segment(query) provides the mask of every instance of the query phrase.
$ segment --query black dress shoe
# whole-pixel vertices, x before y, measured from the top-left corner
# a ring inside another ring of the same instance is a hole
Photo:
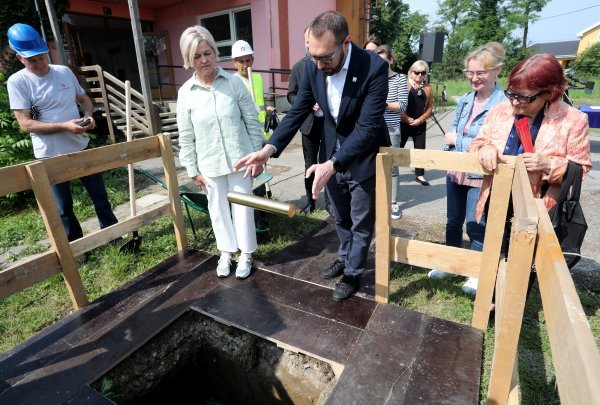
[[[345,268],[345,264],[338,259],[331,265],[331,266],[322,271],[322,277],[325,279],[329,279],[337,277],[343,274]]]
[[[344,275],[336,285],[332,297],[334,301],[340,301],[345,300],[352,296],[354,293],[358,291],[360,284],[360,276],[355,277],[347,275]]]
[[[315,211],[316,207],[316,206],[314,202],[308,202],[305,207],[300,210],[300,213],[303,214],[313,213]]]
[[[417,178],[415,178],[415,181],[419,183],[424,186],[430,186],[430,183],[429,182],[425,180],[421,180]]]

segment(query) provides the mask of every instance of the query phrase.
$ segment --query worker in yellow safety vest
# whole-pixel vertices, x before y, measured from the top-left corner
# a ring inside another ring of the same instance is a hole
[[[243,40],[237,40],[232,47],[232,54],[233,62],[237,70],[236,76],[237,75],[241,77],[249,91],[252,95],[257,107],[259,121],[263,127],[263,132],[267,111],[274,111],[274,108],[270,106],[265,106],[263,95],[263,84],[261,75],[258,73],[252,73],[252,81],[251,83],[248,74],[248,68],[252,68],[254,60],[254,55],[253,50],[249,43]],[[264,136],[268,141],[270,134],[264,131]]]

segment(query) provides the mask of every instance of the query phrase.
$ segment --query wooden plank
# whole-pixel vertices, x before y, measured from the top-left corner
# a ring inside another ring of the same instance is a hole
[[[519,396],[519,388],[518,365],[518,359],[519,358],[515,359],[515,364],[513,370],[508,400],[506,405],[520,405]]]
[[[26,166],[36,198],[40,212],[45,224],[53,250],[56,254],[61,265],[62,271],[74,308],[78,309],[88,304],[88,300],[82,283],[81,278],[62,223],[51,188],[49,178],[45,169],[45,162],[41,161],[37,161]]]
[[[103,107],[106,114],[107,124],[109,129],[110,137],[112,144],[116,144],[116,137],[111,115],[109,102],[108,101],[106,89],[105,84],[104,75],[100,66],[96,65],[97,69],[97,73],[99,77],[99,87],[101,90]]]
[[[147,63],[147,59],[144,48],[144,39],[140,19],[139,9],[137,0],[127,0],[129,8],[130,19],[132,28],[136,56],[140,78],[140,84],[142,91],[142,98],[144,101],[144,109],[148,122],[148,134],[157,134],[159,129],[157,126],[157,117],[154,117],[151,89]]]
[[[440,170],[448,170],[473,173],[492,174],[483,168],[477,158],[477,154],[464,152],[462,153],[415,149],[405,149],[388,147],[390,148],[380,148],[380,153],[390,153],[393,157],[393,165],[407,167],[419,167]],[[508,156],[506,165],[513,166],[515,158]]]
[[[375,301],[387,303],[389,299],[390,264],[391,222],[389,211],[391,200],[391,184],[392,156],[381,152],[376,157],[376,190],[375,213],[376,217],[375,226],[376,243],[375,266]]]
[[[19,262],[8,268],[0,271],[0,298],[5,298],[24,289],[34,285],[52,276],[61,272],[61,268],[55,251],[47,251],[27,260]]]
[[[515,218],[512,226],[507,265],[506,281],[501,304],[502,310],[496,331],[494,353],[492,362],[487,401],[491,403],[503,404],[508,401],[515,362],[526,297],[526,293],[532,264],[537,232],[537,224],[529,219]]]
[[[168,201],[162,201],[155,207],[142,213],[138,213],[135,218],[129,218],[111,226],[89,234],[81,238],[70,243],[71,249],[76,257],[77,256],[98,247],[106,244],[114,239],[132,231],[138,229],[144,225],[170,214],[170,206]]]
[[[113,83],[124,89],[125,83],[108,72],[104,72],[104,77]],[[132,87],[131,92],[132,96],[138,99],[143,100],[144,98],[143,94],[133,88]]]
[[[111,111],[117,112],[116,113],[124,118],[126,115],[124,103],[115,98],[113,95],[108,95],[108,99],[111,104]],[[137,123],[136,126],[140,128],[144,128],[145,131],[148,132],[148,126],[147,122],[148,122],[147,118],[141,115],[137,112],[134,109],[131,114],[135,118],[136,118],[135,122]]]
[[[397,262],[405,263],[416,266],[432,269],[434,268],[447,272],[468,277],[478,277],[482,253],[477,251],[437,244],[429,242],[396,237],[390,241],[390,249],[392,253],[391,260]],[[375,245],[379,248],[379,243]]]
[[[538,216],[527,170],[524,163],[522,156],[518,156],[515,165],[516,168],[513,180],[512,195],[512,201],[514,216],[520,218],[529,218],[537,223]]]
[[[539,239],[535,262],[545,318],[546,322],[560,399],[562,404],[600,404],[600,355],[584,311],[582,307],[573,282],[561,251],[543,201],[538,199],[536,205],[539,215]]]
[[[472,326],[484,331],[487,327],[496,277],[502,243],[508,206],[513,179],[514,167],[509,165],[500,164],[494,177],[494,182],[490,195],[489,212],[495,213],[487,218],[485,237],[485,241],[481,258],[480,273],[478,281],[478,287],[474,307]]]
[[[171,141],[169,134],[162,134],[158,136],[162,158],[165,178],[165,182],[168,192],[174,229],[178,248],[181,251],[188,247],[187,235],[185,231],[184,217],[182,212],[181,201],[179,197],[179,188]]]
[[[496,283],[495,296],[495,315],[494,319],[495,323],[495,329],[500,328],[499,321],[502,317],[504,308],[502,304],[504,302],[504,298],[506,289],[507,271],[506,261],[502,260],[498,266],[498,270]],[[497,345],[497,335],[496,333],[494,345]]]
[[[126,142],[63,155],[42,160],[52,184],[55,184],[123,166],[127,164],[160,156],[160,148],[157,137],[148,137],[130,142]]]
[[[25,168],[25,164],[16,165],[0,168],[0,179],[3,179],[0,183],[0,196],[4,196],[10,194],[20,192],[31,188],[29,177]]]

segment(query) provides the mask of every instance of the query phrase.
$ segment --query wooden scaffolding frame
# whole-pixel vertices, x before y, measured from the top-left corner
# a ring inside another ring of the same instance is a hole
[[[0,176],[3,180],[0,186],[0,196],[30,189],[34,192],[52,247],[49,251],[0,271],[0,299],[40,282],[57,273],[62,273],[70,295],[74,308],[78,309],[89,304],[76,263],[75,257],[104,244],[141,226],[168,215],[172,217],[178,250],[184,250],[188,245],[179,195],[176,171],[170,137],[167,133],[142,139],[73,153],[0,169]],[[155,157],[161,157],[169,196],[168,202],[146,212],[90,234],[73,242],[68,241],[51,189],[51,185],[116,168]]]
[[[488,326],[493,294],[496,294],[494,350],[487,400],[489,404],[518,403],[517,349],[523,316],[528,282],[532,268],[537,269],[544,311],[547,321],[560,398],[563,403],[600,404],[600,355],[581,305],[543,202],[533,197],[527,172],[521,157],[507,157],[507,164],[500,164],[495,172],[491,173],[482,168],[475,154],[422,150],[408,150],[393,148],[381,148],[376,160],[376,301],[388,303],[391,261],[437,269],[459,275],[479,278],[471,326],[484,331]],[[392,236],[389,210],[392,166],[415,167],[493,175],[493,186],[491,191],[483,252],[479,252]],[[513,213],[507,258],[501,255],[502,241],[506,224],[509,202],[512,202]]]

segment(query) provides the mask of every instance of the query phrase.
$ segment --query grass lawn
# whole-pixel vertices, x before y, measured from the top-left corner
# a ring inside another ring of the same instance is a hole
[[[575,107],[583,105],[600,105],[600,78],[592,78],[591,80],[596,82],[593,92],[590,95],[583,90],[576,89],[572,89],[569,91],[569,95]],[[463,80],[455,80],[444,82],[449,99],[447,105],[455,105],[457,97],[459,97],[472,90],[470,85],[466,78]],[[505,89],[507,85],[507,77],[500,77],[498,80],[498,85],[503,89]],[[441,85],[438,90],[441,92]]]

